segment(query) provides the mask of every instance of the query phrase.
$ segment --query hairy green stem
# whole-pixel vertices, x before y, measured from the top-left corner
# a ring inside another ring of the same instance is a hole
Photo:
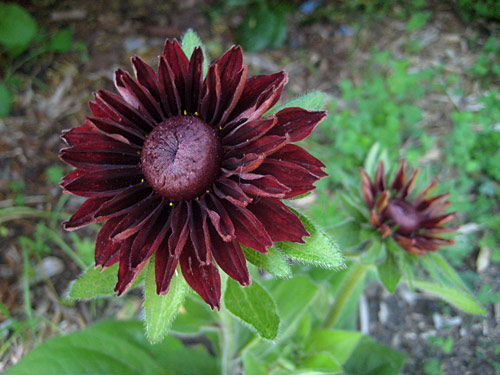
[[[364,276],[368,269],[369,268],[359,263],[355,263],[350,270],[335,300],[328,313],[323,325],[326,328],[332,328],[336,324],[342,313],[353,292],[360,281]]]
[[[221,344],[221,375],[233,375],[233,357],[235,344],[234,340],[235,336],[234,328],[233,324],[234,324],[233,320],[224,305],[219,315],[220,319],[222,337]]]

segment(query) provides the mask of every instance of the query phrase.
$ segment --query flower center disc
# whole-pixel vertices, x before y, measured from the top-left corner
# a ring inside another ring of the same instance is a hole
[[[177,116],[168,119],[158,125],[149,135],[143,146],[141,157],[142,170],[147,181],[157,193],[170,200],[188,200],[193,199],[205,192],[212,184],[219,171],[222,154],[222,149],[219,137],[211,127],[197,117],[189,116]]]
[[[416,209],[411,205],[405,201],[397,199],[390,199],[386,208],[383,213],[386,218],[391,220],[393,225],[397,225],[398,227],[396,231],[403,234],[409,234],[415,231],[419,228],[420,221]]]

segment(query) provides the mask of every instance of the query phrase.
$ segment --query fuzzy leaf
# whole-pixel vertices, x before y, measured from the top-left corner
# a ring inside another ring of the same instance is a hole
[[[188,29],[186,33],[183,35],[181,45],[184,52],[188,58],[190,58],[195,47],[201,47],[203,52],[204,57],[203,64],[203,75],[205,76],[207,72],[208,68],[208,59],[205,47],[202,42],[199,36],[192,29]]]
[[[150,260],[148,266],[145,284],[144,301],[144,307],[146,327],[146,333],[151,343],[156,343],[161,342],[168,331],[184,300],[188,289],[186,281],[179,270],[176,271],[171,281],[168,293],[165,295],[159,295],[156,293],[155,270],[154,260]]]
[[[375,262],[383,252],[385,245],[383,241],[381,241],[377,238],[372,238],[370,245],[366,251],[362,254],[360,258],[360,262],[365,265],[368,265],[376,263]]]
[[[341,364],[346,362],[355,348],[362,336],[360,332],[355,331],[329,330],[324,329],[322,330],[316,330],[312,332],[305,344],[305,351],[310,354],[326,351],[333,355],[336,360]]]
[[[280,251],[274,248],[268,248],[268,254],[263,254],[254,250],[242,246],[245,256],[246,260],[258,267],[268,272],[274,276],[280,278],[288,278],[292,275],[290,266],[285,258]]]
[[[424,257],[419,257],[419,259],[437,283],[449,284],[463,290],[465,293],[470,293],[467,287],[460,278],[456,272],[440,254],[434,253],[429,253]]]
[[[479,314],[483,315],[487,312],[478,304],[473,296],[453,287],[435,284],[435,283],[425,281],[415,280],[413,285],[417,288],[428,292],[437,296],[443,300],[468,313],[473,314]]]
[[[392,251],[387,251],[386,261],[382,264],[377,267],[379,277],[381,281],[390,293],[393,293],[401,278],[402,274],[401,270],[395,255]]]
[[[299,97],[293,99],[282,105],[276,106],[268,111],[264,116],[268,116],[276,113],[286,108],[295,107],[299,107],[308,110],[321,110],[324,105],[326,95],[320,91],[314,91]]]
[[[267,340],[272,340],[276,338],[278,331],[280,320],[274,299],[257,281],[253,280],[252,284],[247,287],[243,287],[231,279],[228,279],[228,281],[224,297],[224,302],[227,309],[234,315],[255,329],[256,332],[263,338]]]
[[[118,264],[102,269],[95,269],[95,265],[90,266],[70,287],[69,293],[69,297],[73,299],[89,299],[102,296],[107,296],[115,294],[114,290],[117,280]],[[144,278],[142,274],[137,277],[137,278],[132,287],[135,287],[141,283]]]
[[[344,267],[344,258],[338,247],[331,238],[314,224],[308,217],[294,209],[290,208],[293,212],[297,214],[304,226],[311,235],[308,237],[304,237],[305,243],[301,244],[290,242],[278,242],[274,244],[281,252],[291,259],[307,263],[311,263],[323,267],[332,269]]]

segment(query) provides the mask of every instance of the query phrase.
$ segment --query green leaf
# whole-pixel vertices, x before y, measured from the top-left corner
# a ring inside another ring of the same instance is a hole
[[[377,267],[378,273],[380,280],[390,293],[393,293],[401,278],[402,274],[400,267],[397,260],[396,256],[393,251],[387,251],[386,261],[382,264]]]
[[[344,367],[346,375],[394,375],[399,373],[403,366],[406,356],[402,353],[380,344],[367,337],[363,337],[358,344],[345,364]]]
[[[360,222],[366,222],[368,218],[368,213],[365,209],[365,205],[364,201],[359,200],[358,198],[350,194],[340,193],[339,197],[342,202],[342,206],[349,216]]]
[[[384,242],[380,240],[377,238],[372,238],[370,245],[366,251],[361,255],[360,259],[360,263],[367,265],[374,264],[375,262],[383,252],[385,246]]]
[[[245,371],[245,375],[267,375],[270,373],[269,372],[266,367],[265,364],[257,360],[252,354],[247,352],[244,357],[243,359],[243,363]]]
[[[37,23],[33,17],[19,5],[11,3],[0,3],[0,44],[3,44],[7,49],[16,48],[20,48],[25,49],[26,47],[35,36],[37,31]]]
[[[59,53],[65,53],[70,52],[73,48],[73,34],[71,30],[65,29],[66,30],[61,30],[56,33],[51,39],[48,46],[51,51]]]
[[[321,110],[324,105],[326,95],[320,91],[315,91],[293,99],[280,106],[276,106],[267,112],[264,116],[268,116],[276,113],[286,108],[295,107],[299,107],[308,110]]]
[[[481,305],[478,304],[473,296],[458,289],[451,287],[437,284],[430,282],[418,280],[414,280],[414,284],[416,288],[426,291],[437,296],[445,301],[466,312],[472,314],[479,314],[484,315],[486,312]]]
[[[114,288],[117,282],[118,264],[108,267],[104,269],[100,268],[96,268],[93,263],[77,280],[76,279],[70,287],[68,296],[73,299],[89,299],[104,296],[115,295]],[[143,281],[144,277],[141,273],[135,281],[131,288],[138,286]]]
[[[274,248],[268,248],[268,254],[263,254],[252,249],[242,246],[245,256],[246,260],[258,267],[268,272],[276,277],[283,278],[288,278],[292,275],[290,267],[285,257],[281,253],[280,251]]]
[[[208,68],[208,60],[205,47],[202,42],[199,36],[192,29],[188,29],[186,33],[183,35],[181,45],[184,52],[189,59],[193,52],[196,47],[201,47],[203,52],[204,57],[203,64],[203,68],[204,76],[206,75]]]
[[[418,258],[431,275],[435,280],[437,282],[445,284],[450,284],[462,290],[467,293],[470,293],[467,287],[460,278],[456,272],[453,268],[440,254],[428,252],[426,256],[420,257]]]
[[[12,104],[12,98],[13,98],[12,94],[8,89],[6,85],[2,82],[0,82],[0,118],[3,117],[7,116],[10,112],[10,111]]]
[[[342,368],[339,364],[335,359],[333,355],[327,352],[319,352],[321,353],[314,354],[309,357],[305,358],[300,367],[304,369],[312,370],[317,371],[324,373],[342,373]]]
[[[167,333],[185,298],[188,288],[187,284],[180,270],[176,270],[171,281],[167,295],[159,295],[156,293],[155,270],[154,258],[149,261],[145,283],[144,302],[144,306],[146,329],[147,335],[151,343],[156,343],[161,342]]]
[[[277,337],[280,321],[275,302],[272,296],[255,280],[247,287],[243,287],[233,280],[229,278],[224,297],[225,306],[232,314],[251,326],[263,338],[267,340],[272,340]]]
[[[316,330],[312,332],[305,344],[305,352],[312,354],[322,352],[328,352],[334,357],[336,361],[342,365],[346,362],[355,348],[362,336],[361,332],[354,331],[332,330]]]
[[[361,240],[360,235],[362,229],[358,222],[354,220],[349,219],[334,226],[328,229],[328,233],[336,240],[339,247],[345,251],[354,247],[360,244]]]
[[[187,334],[195,334],[200,332],[203,327],[213,325],[217,323],[215,313],[210,309],[209,305],[196,295],[187,293],[186,298],[179,311],[172,325],[170,330],[180,333]]]
[[[107,321],[91,326],[81,331],[46,341],[27,355],[16,365],[7,371],[5,375],[32,375],[45,374],[49,375],[100,374],[157,375],[186,375],[199,374],[214,375],[220,373],[214,358],[203,347],[187,348],[177,339],[171,336],[167,337],[160,345],[150,345],[143,334],[143,323],[136,321]]]
[[[331,238],[314,224],[308,217],[294,209],[289,207],[300,219],[310,235],[309,237],[304,237],[305,243],[301,244],[290,242],[278,242],[274,245],[288,257],[295,260],[307,263],[311,263],[326,268],[334,269],[344,267],[344,258],[338,247]]]

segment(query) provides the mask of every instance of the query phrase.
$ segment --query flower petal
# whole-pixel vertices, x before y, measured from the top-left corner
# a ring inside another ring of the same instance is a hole
[[[287,133],[290,137],[290,142],[297,142],[302,140],[309,136],[313,129],[327,117],[327,113],[323,111],[311,111],[295,107],[289,107],[291,108],[286,108],[276,113],[277,123],[270,131],[268,135],[278,135],[283,136]]]
[[[322,162],[313,156],[301,147],[294,144],[288,144],[276,152],[268,156],[268,159],[283,160],[289,161],[306,169],[310,173],[315,176],[319,178],[326,177],[328,174],[321,170],[326,167]]]
[[[153,68],[148,65],[145,61],[138,56],[134,56],[136,57],[132,57],[131,61],[134,71],[134,73],[139,83],[147,89],[151,95],[155,98],[156,102],[160,102],[160,93],[157,76]]]
[[[65,230],[75,230],[92,223],[104,220],[104,219],[99,220],[95,218],[96,212],[100,209],[102,205],[110,199],[110,197],[104,197],[102,198],[92,198],[85,201],[72,216],[69,220],[63,222],[63,226]]]
[[[197,111],[202,89],[203,81],[203,62],[204,58],[203,53],[201,47],[195,47],[190,60],[186,77],[185,106],[185,108],[189,114],[193,114]]]
[[[174,72],[163,55],[159,59],[158,75],[161,99],[161,103],[165,113],[169,117],[180,115],[182,112],[182,103],[180,94],[176,84],[176,78]]]

